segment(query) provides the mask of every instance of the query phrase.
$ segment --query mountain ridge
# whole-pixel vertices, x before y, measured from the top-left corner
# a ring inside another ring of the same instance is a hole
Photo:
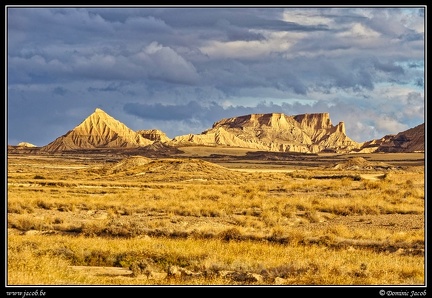
[[[398,133],[393,135],[387,135],[379,139],[372,140],[364,143],[363,148],[373,148],[374,152],[415,152],[424,152],[425,148],[425,122],[414,127]]]
[[[282,152],[316,153],[323,152],[346,153],[399,152],[424,151],[424,123],[408,130],[394,135],[388,135],[383,138],[360,143],[353,140],[346,135],[345,123],[342,121],[335,125],[332,124],[329,113],[318,113],[302,114],[290,116],[283,113],[276,113],[252,114],[222,119],[213,123],[212,127],[199,134],[189,134],[168,138],[164,132],[157,129],[144,129],[135,131],[97,107],[94,112],[86,118],[77,126],[48,144],[39,149],[44,152],[52,153],[65,151],[103,149],[127,149],[134,148],[154,151],[191,145],[204,146],[218,146],[244,148],[266,151]]]

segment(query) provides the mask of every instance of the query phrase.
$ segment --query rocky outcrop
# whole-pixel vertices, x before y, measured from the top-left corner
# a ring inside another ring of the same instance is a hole
[[[7,145],[7,154],[37,154],[40,152],[41,148],[42,147],[32,146],[23,146],[18,144],[19,145],[14,146],[12,145]]]
[[[306,114],[290,116],[280,113],[270,113],[268,114],[253,114],[237,117],[223,119],[213,124],[212,128],[196,135],[190,134],[176,137],[170,142],[175,145],[200,145],[215,146],[219,145],[282,152],[294,152],[315,153],[324,151],[345,152],[360,148],[362,144],[355,142],[346,136],[344,123],[342,122],[335,126],[332,124],[328,113]]]
[[[17,147],[21,147],[32,148],[37,147],[36,145],[26,142],[19,142],[21,143],[17,144]]]
[[[145,138],[122,123],[113,118],[102,110],[98,108],[80,124],[76,127],[47,145],[42,147],[42,151],[54,152],[78,149],[112,148],[128,148],[141,147],[152,144],[154,142]]]
[[[143,137],[152,141],[156,141],[161,142],[163,143],[171,140],[165,133],[160,130],[156,129],[151,129],[149,130],[138,130],[137,133],[141,135]]]
[[[356,170],[384,170],[395,169],[395,167],[389,164],[382,162],[375,162],[369,161],[362,157],[352,157],[340,163],[335,164],[332,168],[335,169]]]
[[[380,139],[370,140],[372,141],[365,142],[359,152],[365,153],[378,152],[424,152],[425,148],[425,125],[424,123],[415,127],[399,133],[395,135],[387,135]]]

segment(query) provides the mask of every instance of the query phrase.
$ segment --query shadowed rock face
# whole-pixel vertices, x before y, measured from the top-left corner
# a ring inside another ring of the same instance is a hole
[[[152,144],[154,142],[145,138],[122,123],[113,118],[102,110],[97,108],[96,110],[79,125],[65,134],[42,148],[43,151],[54,152],[67,150],[82,149],[107,148],[128,148],[141,147]]]
[[[399,133],[395,135],[387,135],[380,139],[370,141],[365,143],[363,147],[363,151],[366,151],[367,148],[371,152],[424,152],[425,148],[425,125],[424,123],[415,127]]]
[[[336,152],[348,152],[352,150],[360,148],[361,144],[354,141],[346,136],[344,123],[342,122],[335,126],[332,124],[328,113],[306,114],[290,116],[280,113],[270,113],[268,114],[253,114],[237,117],[223,119],[213,124],[212,128],[200,134],[196,135],[191,134],[177,137],[173,139],[172,144],[220,145],[283,152],[293,152],[316,153],[326,150],[330,150]]]

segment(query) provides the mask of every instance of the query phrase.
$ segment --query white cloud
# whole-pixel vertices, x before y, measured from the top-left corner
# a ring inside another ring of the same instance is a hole
[[[409,96],[412,92],[417,91],[419,91],[417,86],[415,89],[413,86],[382,83],[383,84],[377,84],[375,88],[375,92],[373,92],[379,96],[376,97],[381,98],[385,98],[387,99],[392,98],[393,101],[399,102],[402,104],[406,104]],[[417,92],[422,96],[423,96],[423,92]]]
[[[156,42],[152,42],[138,54],[135,56],[143,63],[142,67],[148,68],[148,76],[160,79],[170,80],[174,82],[192,83],[198,80],[199,78],[198,74],[193,64],[178,54],[176,51],[169,47],[160,45]]]
[[[367,27],[364,25],[360,23],[355,23],[348,30],[337,34],[341,37],[346,38],[372,38],[372,39],[376,38],[380,36],[380,33],[379,33],[372,29]]]
[[[375,120],[376,128],[383,132],[387,132],[390,134],[395,134],[399,132],[407,130],[409,128],[406,124],[400,123],[397,119],[391,118],[388,116],[383,116],[376,119]]]
[[[216,59],[220,58],[241,59],[262,59],[273,53],[287,53],[293,45],[298,41],[307,36],[307,33],[303,32],[279,31],[264,29],[258,29],[254,28],[249,30],[249,32],[262,35],[266,39],[258,40],[242,40],[228,41],[208,40],[204,45],[199,48],[202,53]]]
[[[283,13],[283,20],[289,22],[294,22],[303,25],[323,25],[330,26],[334,24],[333,19],[324,15],[322,15],[318,9],[309,9],[305,10],[295,9],[285,9]]]
[[[147,46],[144,50],[145,53],[150,54],[148,55],[154,54],[163,49],[163,47],[155,41],[153,42]]]
[[[264,42],[258,41],[237,41],[225,42],[215,41],[211,41],[206,45],[201,47],[200,50],[205,54],[213,58],[252,58],[264,55],[269,53],[269,49],[268,45]]]

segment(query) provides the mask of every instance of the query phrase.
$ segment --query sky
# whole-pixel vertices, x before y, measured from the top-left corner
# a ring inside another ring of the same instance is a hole
[[[153,6],[55,6],[5,6],[6,18],[6,110],[7,143],[12,146],[24,141],[42,147],[76,127],[98,107],[133,130],[160,129],[171,138],[191,133],[198,134],[212,127],[213,123],[221,119],[255,113],[283,113],[289,116],[307,113],[329,113],[333,125],[345,122],[347,136],[358,142],[368,141],[409,129],[425,122],[425,44],[426,6],[382,6],[303,6],[240,6],[210,7],[188,6],[157,7]]]

